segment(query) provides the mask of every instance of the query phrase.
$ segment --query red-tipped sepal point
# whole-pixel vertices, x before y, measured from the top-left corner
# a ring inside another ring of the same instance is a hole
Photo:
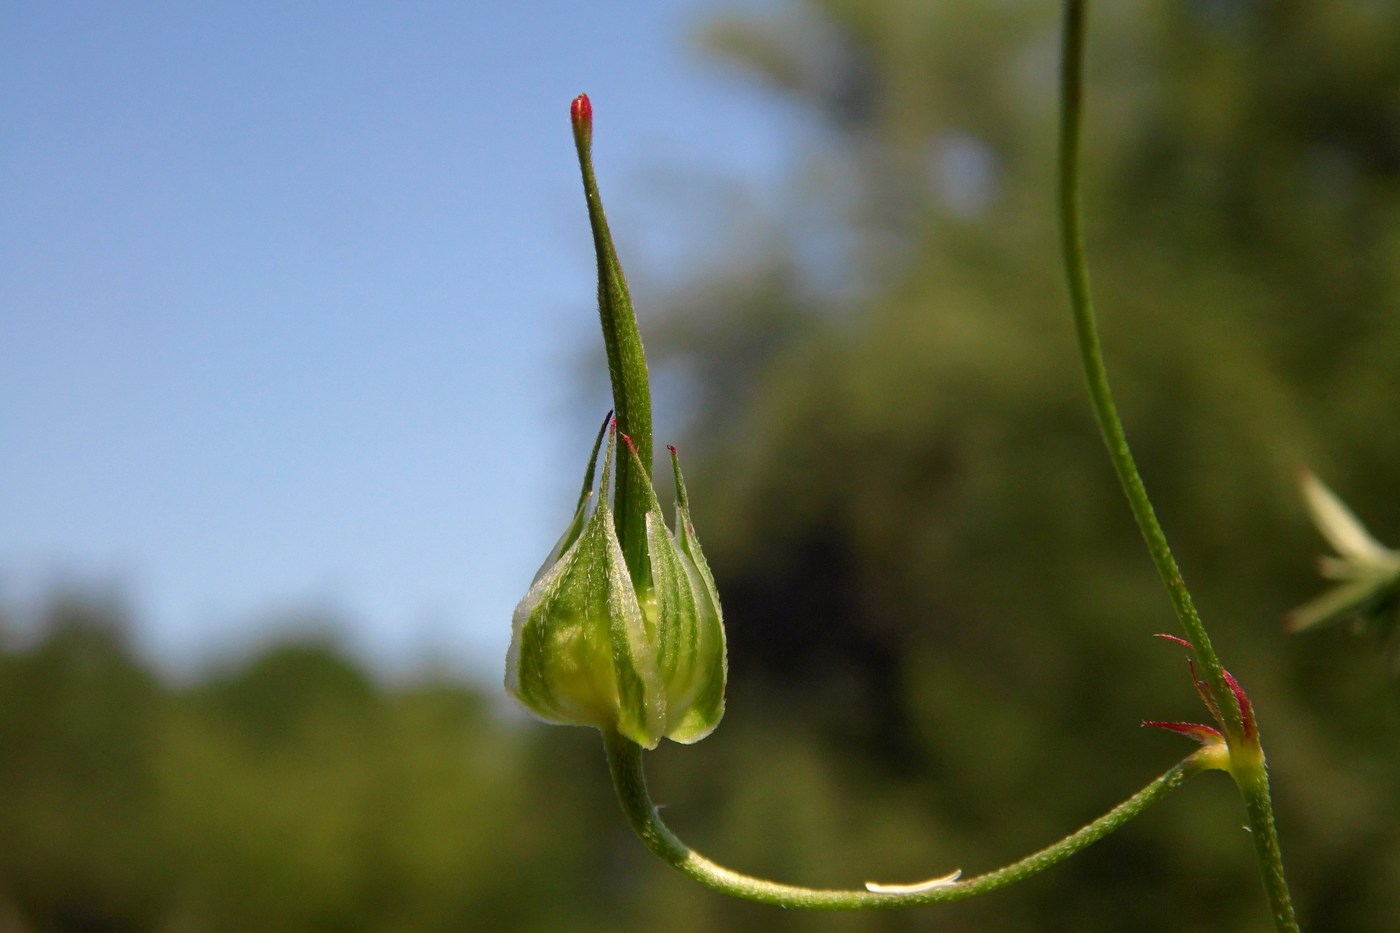
[[[1227,686],[1233,695],[1240,714],[1244,737],[1249,738],[1253,736],[1256,730],[1256,723],[1251,703],[1242,687],[1230,672],[1222,668],[1222,674]],[[1188,668],[1194,686],[1206,706],[1223,729],[1225,725],[1225,720],[1212,695],[1208,682],[1198,676],[1193,661],[1188,658]],[[1149,722],[1143,724],[1174,730],[1188,735],[1186,731],[1175,726],[1189,726],[1194,729],[1203,729],[1219,737],[1221,731],[1205,726],[1197,726],[1193,724]],[[1189,648],[1193,648],[1191,642],[1175,635],[1160,633],[1155,636],[1165,639]]]
[[[1204,745],[1224,741],[1220,730],[1201,724],[1182,722],[1154,721],[1143,721],[1142,726],[1162,729],[1186,736]]]
[[[1241,715],[1244,736],[1249,739],[1255,731],[1255,721],[1251,703],[1241,686],[1229,671],[1222,669],[1222,673],[1227,684],[1234,695]]]

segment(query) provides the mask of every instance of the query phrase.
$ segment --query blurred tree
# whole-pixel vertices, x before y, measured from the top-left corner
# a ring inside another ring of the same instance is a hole
[[[62,600],[47,609],[43,637],[27,654],[0,654],[0,862],[0,906],[7,900],[39,930],[149,930],[163,901],[159,840],[148,818],[155,806],[156,777],[152,767],[153,724],[160,713],[161,693],[151,676],[133,659],[126,638],[126,616],[114,605]]]
[[[570,788],[546,796],[547,775],[575,772],[554,755],[542,762],[519,735],[497,723],[479,693],[432,681],[384,691],[335,648],[320,642],[278,645],[194,691],[169,720],[161,755],[163,817],[182,879],[175,914],[182,928],[211,931],[341,929],[448,931],[484,926],[501,930],[548,928],[588,897],[583,889],[591,836],[574,827],[585,810]]]
[[[636,844],[613,811],[595,735],[522,732],[501,722],[478,691],[431,680],[384,689],[329,642],[305,641],[274,645],[190,688],[164,686],[131,656],[122,615],[110,607],[66,599],[42,615],[32,647],[0,650],[0,925],[5,931],[209,931],[382,930],[405,931],[616,929],[618,879],[612,849],[629,852]]]

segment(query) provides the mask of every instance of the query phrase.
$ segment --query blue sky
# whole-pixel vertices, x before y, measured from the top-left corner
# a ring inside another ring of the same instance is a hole
[[[688,218],[662,216],[654,181],[671,170],[728,177],[756,187],[777,176],[791,146],[791,129],[764,95],[695,55],[689,34],[709,6],[696,0],[609,3],[46,3],[10,7],[0,34],[0,278],[0,603],[32,607],[60,585],[114,592],[131,608],[138,646],[173,672],[196,670],[224,652],[246,650],[295,617],[333,616],[351,648],[386,672],[431,661],[495,679],[508,644],[510,611],[564,523],[600,411],[583,372],[594,337],[592,256],[568,124],[568,101],[582,90],[594,99],[598,173],[620,243],[652,244],[658,257]],[[640,270],[664,283],[670,269]]]

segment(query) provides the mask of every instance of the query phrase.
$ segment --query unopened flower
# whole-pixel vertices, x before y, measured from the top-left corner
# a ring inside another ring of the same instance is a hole
[[[608,493],[616,454],[616,423],[610,419],[596,441],[573,520],[516,609],[505,680],[507,691],[532,713],[547,722],[613,729],[645,748],[654,748],[663,736],[685,744],[698,741],[713,731],[722,716],[727,664],[722,618],[713,579],[692,527],[684,487],[673,447],[672,458],[677,487],[675,532],[667,528],[650,479],[645,480],[646,573],[633,576],[624,557]],[[605,432],[608,438],[598,496],[592,495],[593,468]],[[637,476],[648,477],[630,441],[623,436]]]

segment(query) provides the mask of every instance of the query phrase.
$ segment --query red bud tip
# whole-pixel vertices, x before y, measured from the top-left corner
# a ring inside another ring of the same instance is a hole
[[[615,435],[617,431],[617,417],[611,413],[609,415],[609,423],[608,428],[610,435]]]
[[[1154,636],[1156,637],[1168,640],[1189,648],[1193,647],[1189,641],[1175,635],[1162,633],[1159,633]]]
[[[666,447],[669,452],[673,455],[677,455],[677,450],[675,446],[667,444]]]
[[[620,434],[622,439],[627,445],[634,455],[637,453],[636,448],[631,438],[627,434],[624,433]]]
[[[591,130],[592,118],[592,106],[587,94],[580,94],[571,103],[571,121],[576,129],[581,127]]]

